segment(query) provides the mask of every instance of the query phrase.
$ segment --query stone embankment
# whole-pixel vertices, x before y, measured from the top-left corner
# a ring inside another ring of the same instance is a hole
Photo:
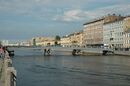
[[[130,51],[114,51],[115,55],[121,55],[126,56],[130,56]]]
[[[16,71],[12,65],[12,61],[8,54],[5,54],[5,56],[0,58],[0,86],[16,86]]]

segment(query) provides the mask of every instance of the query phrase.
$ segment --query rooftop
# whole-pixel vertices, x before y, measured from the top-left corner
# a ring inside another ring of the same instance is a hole
[[[106,16],[104,16],[90,21],[82,25],[85,25],[97,22],[103,20],[104,20],[105,25],[106,23],[110,23],[116,21],[118,21],[124,19],[124,17],[120,15],[112,14],[113,15],[109,14]]]
[[[85,25],[97,22],[105,19],[103,18],[98,18],[100,19],[95,19],[88,22],[82,25]]]
[[[105,24],[108,24],[120,21],[121,21],[126,17],[122,17],[118,18],[114,20],[107,22],[103,23]]]

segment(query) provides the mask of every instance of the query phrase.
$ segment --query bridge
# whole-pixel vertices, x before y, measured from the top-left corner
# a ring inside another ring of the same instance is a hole
[[[73,56],[82,55],[101,55],[114,54],[114,51],[111,49],[97,48],[92,48],[84,47],[86,48],[81,47],[83,48],[79,47],[42,47],[41,50],[43,51],[44,55],[51,55],[62,54],[60,53],[64,54],[65,52],[65,55],[75,55]]]

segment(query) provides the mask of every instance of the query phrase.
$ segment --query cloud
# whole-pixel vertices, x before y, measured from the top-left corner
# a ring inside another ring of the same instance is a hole
[[[15,15],[30,16],[39,19],[47,19],[48,17],[48,20],[63,21],[69,22],[76,21],[80,21],[88,19],[92,19],[98,17],[106,15],[110,13],[117,13],[121,14],[125,13],[126,15],[129,14],[130,14],[130,10],[129,12],[130,7],[129,2],[127,5],[128,0],[122,2],[122,0],[117,0],[111,2],[116,3],[118,3],[113,5],[104,7],[103,6],[97,7],[99,6],[89,9],[85,8],[91,4],[92,4],[96,6],[97,3],[102,5],[102,3],[108,3],[112,0],[97,1],[97,0],[63,0],[55,0],[55,2],[54,4],[54,0],[0,0],[0,13],[3,13]],[[118,4],[119,3],[121,4]]]
[[[33,36],[37,34],[44,34],[42,33],[49,34],[54,34],[58,33],[62,35],[66,32],[66,33],[75,31],[77,27],[77,30],[82,27],[81,25],[85,22],[94,18],[95,18],[106,15],[109,13],[114,13],[126,15],[130,13],[129,8],[130,10],[130,1],[128,0],[0,0],[0,28],[1,26],[0,33],[0,37],[4,38],[4,37],[8,36],[6,37],[10,38],[10,35],[13,37],[19,38],[21,38],[15,35],[11,35],[15,33],[24,34],[24,38],[29,37]],[[5,34],[9,32],[11,33],[9,34]],[[28,33],[28,34],[25,34],[25,32]],[[31,32],[30,30],[31,28]]]
[[[69,10],[71,11],[64,12],[63,16],[58,16],[58,15],[53,18],[54,20],[58,20],[56,19],[60,20],[60,19],[64,21],[68,21],[81,20],[82,16],[81,18],[82,15],[80,14],[84,13],[80,10]]]
[[[76,21],[80,21],[93,19],[99,17],[104,16],[108,14],[116,14],[129,15],[130,13],[129,8],[130,10],[130,5],[129,4],[125,4],[123,5],[116,5],[104,7],[99,8],[92,10],[87,10],[89,11],[79,9],[69,10],[63,13],[63,15],[58,15],[54,16],[53,20],[58,21],[72,22]]]

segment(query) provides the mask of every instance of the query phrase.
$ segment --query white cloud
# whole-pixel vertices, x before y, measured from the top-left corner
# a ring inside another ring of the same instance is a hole
[[[61,18],[65,21],[67,21],[80,20],[81,19],[80,14],[82,13],[81,10],[70,10],[72,11],[65,12],[63,17]]]
[[[64,12],[63,16],[61,15],[58,16],[57,14],[53,19],[54,20],[58,20],[70,22],[73,21],[80,21],[84,19],[85,16],[86,18],[87,12],[77,9],[78,10],[70,10],[66,12]]]
[[[93,3],[94,6],[96,3],[97,2],[103,2],[107,3],[112,0],[108,0],[100,1],[94,0],[0,0],[0,13],[3,12],[8,12],[16,14],[26,15],[27,16],[31,16],[39,18],[43,18],[44,17],[49,18],[53,17],[53,20],[64,21],[70,22],[73,21],[79,21],[92,19],[98,17],[105,15],[109,13],[119,13],[123,14],[123,13],[127,15],[128,14],[130,14],[129,8],[130,10],[130,5],[125,3],[128,1],[123,1],[124,3],[123,4],[121,3],[117,5],[109,6],[105,7],[97,8],[93,10],[82,10],[82,7],[84,8],[86,4],[86,8],[89,2]],[[68,11],[64,10],[64,12],[55,12],[57,11],[53,9],[53,4],[57,8],[63,5],[64,6],[60,8],[62,9],[63,8],[65,9],[66,7]],[[67,7],[68,5],[66,4],[75,5],[74,7]],[[123,0],[116,0],[112,2],[123,2],[121,1]],[[79,5],[79,6],[76,5],[80,4]],[[82,4],[83,4],[84,4],[83,7]],[[75,7],[76,6],[78,7]],[[80,7],[81,6],[81,9]],[[54,16],[55,15],[57,16]]]
[[[125,4],[123,5],[116,5],[110,6],[99,8],[92,10],[85,11],[83,10],[78,9],[70,10],[63,13],[65,14],[61,15],[57,15],[52,19],[55,20],[64,21],[68,22],[77,21],[88,20],[103,16],[107,15],[108,14],[115,14],[113,13],[117,14],[128,15],[130,14],[129,8],[130,10],[130,5],[129,4]]]

